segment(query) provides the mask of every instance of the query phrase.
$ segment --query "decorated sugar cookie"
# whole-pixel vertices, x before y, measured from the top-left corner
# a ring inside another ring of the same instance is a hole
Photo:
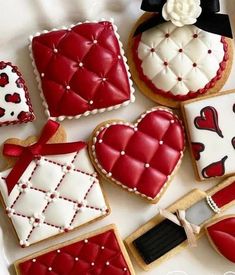
[[[232,262],[235,263],[235,252],[234,254],[235,248],[235,216],[231,215],[227,215],[229,216],[224,216],[215,220],[206,226],[206,232],[209,239],[212,245],[216,250],[217,252]]]
[[[187,246],[196,247],[197,241],[205,232],[205,227],[218,250],[226,257],[234,262],[234,226],[235,224],[234,217],[223,221],[213,220],[217,215],[235,203],[235,177],[231,177],[206,192],[196,189],[185,195],[166,209],[160,209],[160,213],[155,216],[149,221],[127,237],[125,241],[129,249],[135,258],[137,262],[144,270],[148,270],[168,259],[173,256]]]
[[[129,63],[133,78],[141,92],[153,100],[164,105],[172,107],[179,107],[179,103],[185,100],[202,96],[203,95],[217,92],[222,88],[230,73],[233,58],[232,41],[232,34],[228,16],[223,14],[219,14],[219,0],[205,1],[201,0],[150,0],[143,0],[141,8],[147,12],[139,19],[134,27],[129,39],[129,48],[128,55]]]
[[[28,89],[22,76],[17,67],[8,62],[0,61],[0,126],[12,124],[29,122],[35,119],[34,112],[33,114],[32,106],[29,95]]]
[[[10,161],[12,167],[0,173],[0,192],[2,201],[22,247],[25,247],[61,233],[66,232],[92,221],[105,216],[110,212],[104,196],[98,179],[93,167],[90,162],[87,151],[87,146],[85,142],[80,142],[66,143],[64,135],[59,128],[59,124],[53,121],[49,120],[45,126],[39,139],[32,138],[22,141],[15,139],[9,139],[2,149],[5,156],[17,158],[17,161]]]
[[[36,274],[45,275],[52,274],[65,275],[72,274],[77,275],[81,274],[86,275],[90,274],[99,275],[134,275],[135,273],[124,245],[119,235],[117,228],[113,225],[109,225],[94,232],[89,233],[78,238],[52,247],[48,249],[29,256],[20,260],[14,264],[18,275],[29,275]]]
[[[60,120],[78,118],[83,115],[85,116],[118,108],[121,106],[125,106],[134,100],[132,83],[121,43],[117,32],[117,28],[112,22],[106,21],[92,22],[79,23],[70,27],[37,33],[31,40],[30,48],[36,75],[47,116],[51,118]]]
[[[224,177],[235,173],[234,163],[235,159],[234,157],[235,147],[235,131],[231,123],[235,120],[235,91],[219,93],[218,95],[210,96],[204,98],[187,101],[182,104],[182,110],[185,120],[186,128],[188,133],[188,137],[192,155],[192,159],[194,164],[197,177],[199,180],[203,180],[218,177]]]
[[[89,145],[89,151],[94,164],[100,174],[110,182],[122,187],[126,190],[147,199],[150,203],[156,203],[164,193],[181,162],[185,146],[184,130],[180,120],[171,110],[163,107],[156,107],[142,114],[135,124],[116,120],[104,122],[95,129],[91,137]]]

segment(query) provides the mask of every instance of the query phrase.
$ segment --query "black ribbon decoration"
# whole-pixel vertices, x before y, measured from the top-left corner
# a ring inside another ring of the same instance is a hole
[[[197,18],[197,22],[194,25],[203,30],[212,33],[231,38],[233,38],[232,30],[230,25],[229,16],[226,14],[217,14],[220,10],[220,4],[219,0],[201,0],[201,5],[202,11],[201,15]],[[155,13],[155,14],[144,22],[139,25],[135,31],[134,36],[144,32],[145,31],[165,22],[167,21],[162,17],[162,9],[167,0],[142,0],[141,9],[145,11]]]

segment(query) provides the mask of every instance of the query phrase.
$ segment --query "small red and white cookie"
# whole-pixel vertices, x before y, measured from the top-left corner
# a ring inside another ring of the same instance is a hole
[[[10,63],[1,61],[0,64],[0,126],[19,123],[24,123],[29,122],[35,119],[35,117],[32,108],[31,102],[29,96],[28,89],[23,79],[21,74],[16,66],[14,66]]]
[[[216,177],[224,177],[230,175],[235,174],[235,169],[234,165],[235,159],[235,130],[232,123],[235,122],[235,90],[232,91],[224,92],[217,95],[205,97],[204,98],[187,101],[182,104],[182,111],[184,116],[190,147],[191,149],[193,162],[195,163],[196,173],[199,180],[203,180]]]
[[[185,145],[184,129],[179,118],[168,109],[163,107],[156,107],[142,114],[135,124],[133,124],[123,121],[116,120],[104,122],[96,127],[90,139],[89,148],[90,155],[97,170],[103,177],[113,183],[122,187],[126,190],[147,199],[150,203],[156,203],[160,198],[168,186],[171,179],[175,173],[181,162]]]
[[[217,252],[232,262],[235,263],[235,252],[234,254],[235,248],[235,216],[229,215],[231,216],[227,215],[215,220],[211,223],[206,226],[206,231],[208,238],[210,241],[212,245],[216,250]]]
[[[109,225],[96,231],[89,233],[71,241],[66,242],[52,247],[48,249],[29,256],[16,262],[15,266],[17,274],[22,275],[46,275],[50,274],[65,275],[71,274],[76,275],[86,275],[90,274],[97,275],[134,275],[135,273],[127,252],[118,232],[117,228],[113,225]]]
[[[132,76],[140,91],[155,102],[171,107],[179,107],[180,102],[201,96],[205,94],[218,92],[222,88],[230,73],[233,59],[232,40],[226,37],[205,31],[194,25],[185,25],[179,27],[171,22],[163,21],[135,36],[135,32],[142,23],[152,19],[152,25],[156,16],[151,13],[145,13],[136,23],[130,36],[129,41],[128,60]]]
[[[132,82],[130,76],[123,49],[117,32],[117,28],[111,21],[101,21],[97,22],[86,22],[71,26],[67,28],[57,29],[36,34],[31,40],[30,50],[37,79],[46,111],[48,117],[59,120],[77,118],[110,110],[125,106],[134,101]]]
[[[109,215],[109,208],[100,185],[100,182],[90,161],[85,142],[75,142],[71,143],[65,142],[64,137],[60,130],[56,133],[59,125],[53,121],[48,121],[44,128],[41,136],[36,143],[34,138],[29,138],[25,141],[21,141],[16,139],[10,139],[4,146],[3,152],[5,156],[18,157],[18,159],[11,168],[0,173],[0,197],[19,240],[20,244],[23,248],[46,239],[71,230],[98,219]],[[51,139],[54,133],[58,135],[51,144]]]

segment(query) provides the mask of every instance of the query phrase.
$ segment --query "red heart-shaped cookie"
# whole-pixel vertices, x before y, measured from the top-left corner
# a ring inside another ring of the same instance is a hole
[[[218,116],[217,112],[215,108],[211,106],[206,106],[208,107],[204,107],[200,112],[200,116],[196,117],[194,121],[195,126],[199,129],[211,131],[216,132],[219,136],[223,138],[223,136],[222,132],[219,127]]]
[[[148,199],[153,203],[158,201],[179,164],[183,155],[185,144],[184,130],[180,120],[169,109],[158,107],[144,113],[137,122],[136,125],[121,121],[111,121],[103,123],[96,128],[92,136],[90,144],[90,153],[98,172],[106,178],[128,190]]]
[[[217,251],[229,260],[235,263],[235,216],[227,216],[215,221],[211,224],[206,227],[207,234],[214,247],[215,247]]]

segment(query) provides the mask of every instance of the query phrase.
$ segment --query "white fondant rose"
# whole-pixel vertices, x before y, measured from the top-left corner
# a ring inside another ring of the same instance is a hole
[[[178,27],[181,27],[185,25],[191,25],[195,23],[196,23],[197,19],[200,15],[202,11],[202,9],[200,5],[200,0],[167,0],[167,1],[164,5],[162,10],[162,14],[163,18],[167,21],[171,21],[172,23]]]

